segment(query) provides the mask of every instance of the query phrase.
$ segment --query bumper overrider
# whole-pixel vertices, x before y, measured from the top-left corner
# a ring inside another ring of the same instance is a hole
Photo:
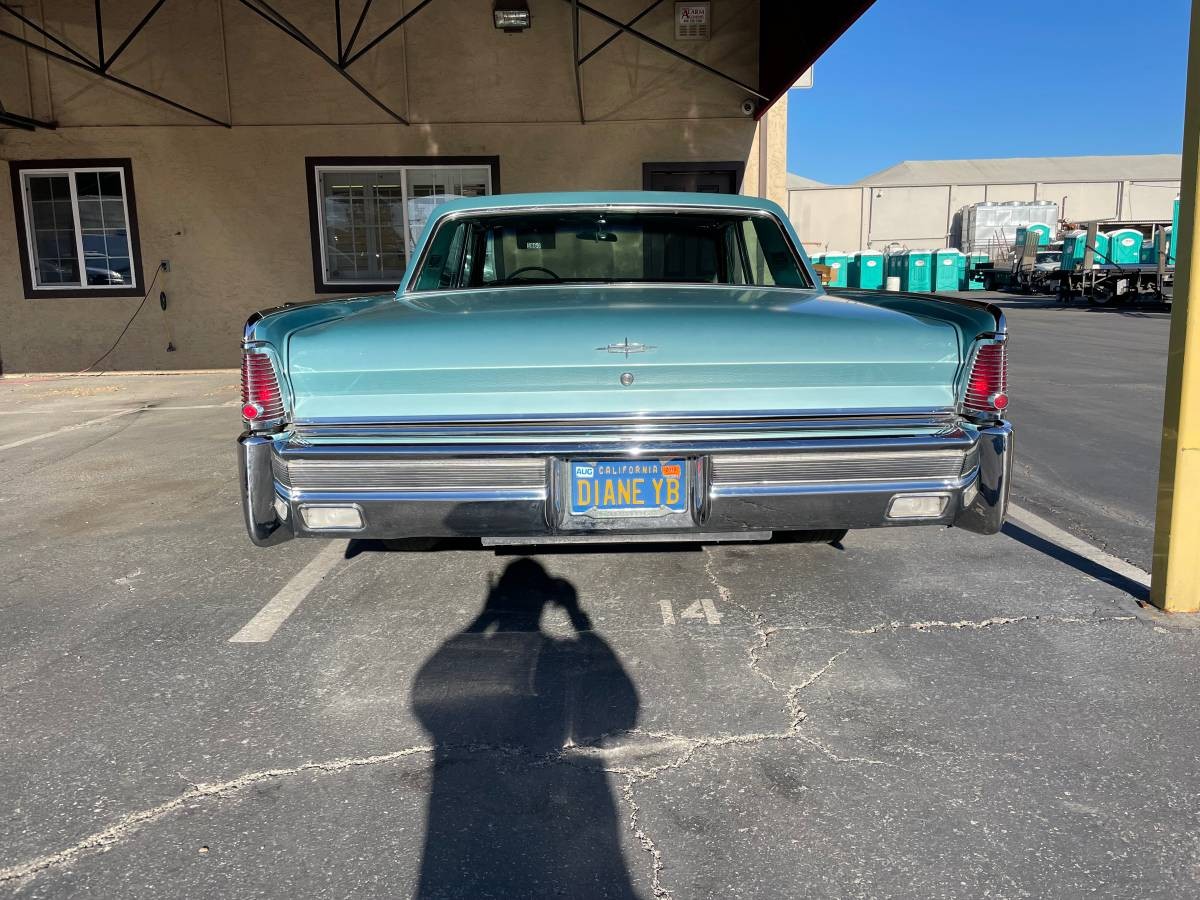
[[[244,433],[239,439],[240,484],[247,528],[253,543],[265,547],[299,535],[383,539],[450,536],[514,540],[665,539],[734,539],[778,531],[843,529],[926,524],[956,526],[980,534],[996,534],[1004,523],[1012,464],[1013,428],[1005,420],[983,425],[957,421],[930,434],[821,436],[808,438],[690,439],[686,442],[594,440],[595,436],[551,443],[466,441],[445,445],[364,428],[326,430],[317,441],[301,428],[276,434]],[[683,460],[686,511],[657,510],[641,516],[572,515],[568,486],[571,461],[617,459]]]

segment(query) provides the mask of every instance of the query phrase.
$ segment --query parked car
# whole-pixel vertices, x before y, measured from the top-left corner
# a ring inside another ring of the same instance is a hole
[[[285,306],[253,314],[244,330],[241,485],[249,537],[262,546],[296,535],[382,538],[472,536],[493,543],[607,540],[760,539],[778,531],[806,531],[832,540],[849,528],[933,524],[995,534],[1004,520],[1012,455],[1012,426],[1002,418],[1007,405],[1006,326],[1000,309],[982,302],[899,293],[822,289],[784,212],[772,202],[739,196],[629,192],[492,196],[449,202],[433,211],[395,293]]]

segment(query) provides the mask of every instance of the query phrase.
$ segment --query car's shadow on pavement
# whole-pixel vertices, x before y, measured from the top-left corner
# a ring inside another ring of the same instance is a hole
[[[1125,592],[1138,601],[1145,602],[1149,601],[1149,588],[1099,563],[1088,559],[1064,547],[1058,545],[1011,522],[1006,522],[1001,530],[1003,534],[1028,547],[1063,563],[1090,577],[1111,585]]]
[[[616,803],[602,759],[595,753],[570,752],[572,747],[602,745],[605,736],[634,728],[638,718],[639,695],[614,651],[592,627],[570,582],[552,577],[533,559],[513,560],[489,591],[479,616],[438,648],[417,672],[411,696],[414,714],[431,737],[434,753],[426,832],[416,897],[635,897],[622,850]],[[559,620],[564,614],[570,625],[568,634],[550,634],[544,629],[544,614]]]
[[[823,532],[775,532],[770,541],[723,541],[719,542],[689,541],[648,541],[609,543],[516,544],[482,547],[477,538],[412,538],[383,540],[377,539],[351,539],[343,557],[350,560],[364,553],[426,553],[477,551],[485,550],[498,556],[544,556],[558,554],[619,554],[642,553],[660,555],[664,553],[702,553],[705,547],[718,543],[730,546],[751,546],[765,544],[824,544],[838,551],[844,550],[844,533],[834,534]]]

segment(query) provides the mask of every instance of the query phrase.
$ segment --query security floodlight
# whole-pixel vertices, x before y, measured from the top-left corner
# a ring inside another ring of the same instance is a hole
[[[508,33],[518,33],[531,27],[531,15],[527,3],[522,0],[496,0],[493,10],[494,26]]]

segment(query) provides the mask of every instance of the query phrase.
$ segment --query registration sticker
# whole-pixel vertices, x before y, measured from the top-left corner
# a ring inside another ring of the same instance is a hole
[[[570,462],[569,466],[570,480],[570,512],[580,516],[596,512],[640,514],[687,511],[688,507],[684,461],[680,460],[598,460]]]

